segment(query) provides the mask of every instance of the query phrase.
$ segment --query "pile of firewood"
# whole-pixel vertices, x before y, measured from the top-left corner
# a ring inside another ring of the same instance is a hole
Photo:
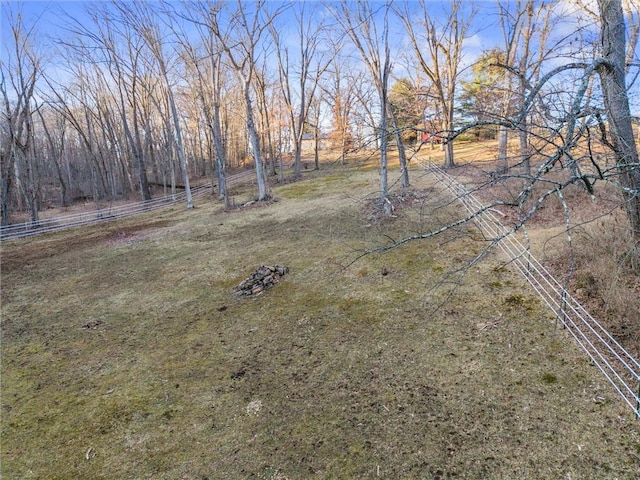
[[[261,266],[249,277],[240,283],[235,289],[237,295],[256,295],[277,284],[280,280],[289,270],[287,267],[281,265],[269,266]]]

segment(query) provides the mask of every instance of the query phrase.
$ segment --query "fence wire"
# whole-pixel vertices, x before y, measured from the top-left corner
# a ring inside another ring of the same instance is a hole
[[[113,220],[178,204],[186,201],[186,192],[182,192],[146,201],[135,202],[67,215],[44,219],[0,227],[0,241],[27,237],[35,235],[59,231],[77,227],[91,225]],[[251,170],[227,177],[227,187],[250,181],[255,175]],[[192,197],[197,198],[211,193],[212,184],[208,184],[191,188]]]
[[[461,184],[441,168],[429,161],[419,161],[421,167],[430,173],[453,195],[463,204],[469,214],[480,212],[474,219],[482,233],[489,239],[500,239],[497,245],[538,294],[596,366],[626,403],[633,411],[636,417],[640,417],[640,363],[614,339],[564,287],[530,252],[516,237],[510,229],[504,226],[491,210],[486,209],[478,199]]]

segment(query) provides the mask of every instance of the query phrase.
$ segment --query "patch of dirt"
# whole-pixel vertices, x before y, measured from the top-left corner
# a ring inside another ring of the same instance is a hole
[[[123,230],[119,230],[109,238],[106,241],[106,243],[113,246],[117,245],[126,244],[131,244],[143,241],[151,237],[152,236],[152,232],[148,230],[140,231]]]
[[[15,244],[10,248],[11,254],[3,254],[1,267],[4,272],[10,272],[37,262],[42,259],[94,246],[105,242],[109,245],[116,245],[124,243],[131,243],[142,240],[158,229],[166,227],[171,223],[166,220],[154,220],[147,222],[142,222],[138,219],[129,221],[129,225],[107,223],[90,227],[83,230],[83,235],[78,235],[75,230],[41,235],[21,240],[7,241]]]

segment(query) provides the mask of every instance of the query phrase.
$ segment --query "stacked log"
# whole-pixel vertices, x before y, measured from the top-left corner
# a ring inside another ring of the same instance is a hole
[[[287,267],[280,265],[270,266],[262,265],[249,277],[241,282],[235,289],[237,295],[256,295],[261,293],[265,290],[272,287],[277,284],[280,280],[289,270]]]

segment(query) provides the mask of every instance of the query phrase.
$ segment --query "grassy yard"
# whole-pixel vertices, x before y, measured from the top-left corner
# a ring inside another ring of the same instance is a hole
[[[387,245],[389,240],[437,227],[455,217],[457,208],[427,177],[412,171],[413,191],[405,196],[393,219],[382,220],[371,215],[378,179],[376,169],[332,166],[299,182],[273,188],[277,202],[225,211],[213,200],[201,201],[193,211],[176,208],[93,227],[2,244],[2,307],[1,474],[5,479],[375,479],[640,479],[640,425],[593,366],[555,323],[533,293],[495,254],[461,275],[454,273],[485,246],[469,226],[434,239],[358,258],[364,250]],[[236,297],[233,288],[261,265],[283,264],[291,269],[279,285],[255,297]],[[236,205],[252,192],[237,190]]]

